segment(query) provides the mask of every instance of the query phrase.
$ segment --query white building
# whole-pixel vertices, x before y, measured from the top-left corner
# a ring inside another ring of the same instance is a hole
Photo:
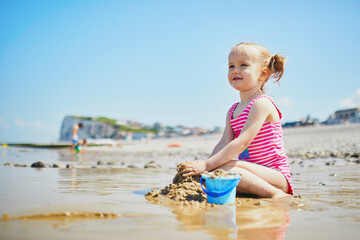
[[[335,114],[330,115],[327,121],[325,122],[328,124],[339,124],[356,123],[360,123],[360,108],[351,108],[353,109],[349,109],[339,110],[334,113]]]

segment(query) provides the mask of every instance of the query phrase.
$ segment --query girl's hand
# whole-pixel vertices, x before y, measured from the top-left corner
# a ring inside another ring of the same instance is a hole
[[[191,162],[187,162],[185,168],[179,173],[183,174],[184,177],[191,176],[200,175],[205,172],[206,168],[206,164],[205,161],[195,161]]]

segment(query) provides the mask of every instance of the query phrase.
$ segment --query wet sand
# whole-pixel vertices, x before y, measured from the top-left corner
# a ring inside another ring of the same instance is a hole
[[[282,200],[243,198],[237,199],[237,205],[206,207],[200,207],[195,205],[178,204],[170,200],[159,203],[152,203],[145,199],[145,194],[152,189],[161,189],[172,182],[178,164],[186,160],[205,159],[209,154],[221,136],[195,137],[157,140],[129,143],[121,147],[103,147],[89,148],[86,154],[71,154],[66,150],[46,150],[8,147],[0,149],[0,191],[0,215],[6,214],[10,217],[36,216],[42,219],[10,219],[0,222],[0,239],[76,239],[80,238],[95,239],[103,238],[112,239],[195,239],[358,239],[360,217],[360,182],[358,158],[360,138],[360,125],[284,129],[285,147],[289,156],[296,196],[301,194],[301,198]],[[37,169],[29,167],[14,167],[4,166],[5,163],[21,164],[29,166],[38,160],[50,164],[59,163],[64,166],[70,165],[74,168],[51,168]],[[182,147],[168,149],[168,145],[175,142],[182,142]],[[68,212],[67,217],[59,219],[56,214]],[[153,160],[153,168],[143,168]],[[110,220],[102,216],[118,216]]]

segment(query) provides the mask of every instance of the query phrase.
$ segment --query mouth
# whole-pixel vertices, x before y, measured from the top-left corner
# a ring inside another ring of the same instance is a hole
[[[244,78],[237,77],[233,77],[232,79],[233,81],[242,80]]]

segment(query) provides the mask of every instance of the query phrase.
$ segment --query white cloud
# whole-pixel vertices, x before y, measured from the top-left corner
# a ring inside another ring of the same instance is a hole
[[[347,98],[341,100],[339,105],[344,108],[351,108],[360,107],[360,88],[358,88],[355,92],[354,94]]]
[[[290,107],[294,104],[293,103],[292,100],[288,97],[284,97],[282,98],[281,98],[276,101],[279,106]]]
[[[360,89],[359,87],[356,91],[356,95],[359,96],[360,96]]]
[[[25,127],[26,125],[24,121],[19,119],[14,119],[14,122],[16,126],[21,127]]]

